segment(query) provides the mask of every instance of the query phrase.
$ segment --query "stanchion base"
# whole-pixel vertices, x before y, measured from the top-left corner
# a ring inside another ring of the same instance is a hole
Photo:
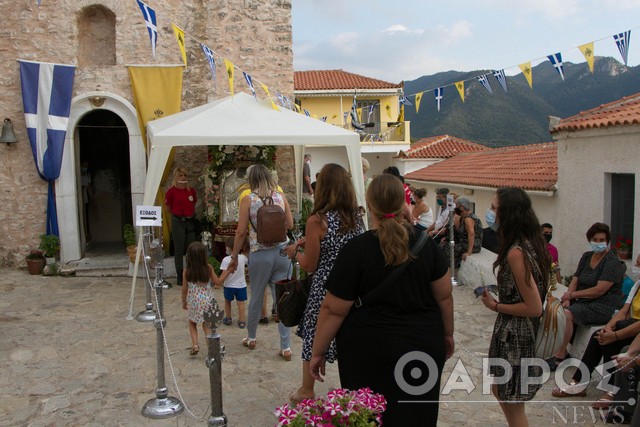
[[[452,286],[459,286],[459,284],[456,279],[456,278],[452,276],[451,278],[451,282]]]
[[[222,416],[210,416],[208,420],[208,427],[227,427],[227,419],[226,415],[223,414]]]
[[[153,398],[146,402],[142,410],[142,415],[148,418],[155,419],[164,419],[179,415],[184,411],[184,406],[181,401],[176,398],[170,396],[165,398]]]
[[[162,288],[166,290],[167,289],[171,289],[173,287],[169,282],[165,281],[163,281],[162,284]]]
[[[151,322],[155,320],[156,316],[156,314],[154,310],[146,310],[139,312],[136,316],[136,320],[140,322]]]

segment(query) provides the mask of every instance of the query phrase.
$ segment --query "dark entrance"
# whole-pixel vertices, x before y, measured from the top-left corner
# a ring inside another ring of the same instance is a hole
[[[86,114],[78,124],[81,172],[80,179],[81,196],[80,203],[81,208],[80,217],[88,250],[121,250],[123,245],[122,240],[122,225],[132,222],[129,140],[127,128],[123,120],[115,113],[105,110],[98,110]]]

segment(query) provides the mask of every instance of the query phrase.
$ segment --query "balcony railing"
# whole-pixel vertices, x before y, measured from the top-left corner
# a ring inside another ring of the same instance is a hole
[[[364,132],[358,132],[360,135],[360,140],[362,144],[410,144],[410,124],[409,120],[404,122],[395,122],[383,123],[381,127],[381,132],[372,134]]]

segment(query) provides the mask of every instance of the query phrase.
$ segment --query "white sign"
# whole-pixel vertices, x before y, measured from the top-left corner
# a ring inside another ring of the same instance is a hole
[[[162,210],[160,206],[136,206],[136,226],[162,226],[162,219],[161,210]]]

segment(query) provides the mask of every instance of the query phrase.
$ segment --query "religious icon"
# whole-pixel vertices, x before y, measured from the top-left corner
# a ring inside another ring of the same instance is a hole
[[[238,168],[225,172],[224,175],[222,187],[222,193],[220,199],[220,224],[237,223],[239,214],[239,197],[244,189],[247,188],[246,167],[238,167]]]

